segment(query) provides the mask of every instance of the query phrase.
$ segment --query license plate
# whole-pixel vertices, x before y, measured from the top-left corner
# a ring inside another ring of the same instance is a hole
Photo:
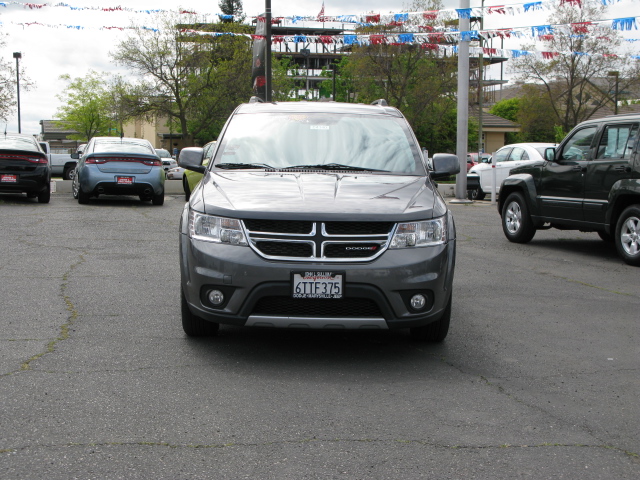
[[[18,176],[14,174],[4,174],[0,175],[0,182],[7,183],[16,183],[18,180]]]
[[[116,180],[117,184],[126,185],[130,185],[134,183],[134,178],[132,177],[116,177]]]
[[[343,281],[344,273],[321,271],[308,271],[306,272],[292,272],[292,294],[293,298],[305,299],[306,298],[315,298],[338,299],[343,297]]]

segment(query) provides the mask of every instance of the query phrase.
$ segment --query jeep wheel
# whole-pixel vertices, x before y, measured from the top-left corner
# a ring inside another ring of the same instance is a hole
[[[615,243],[619,254],[627,264],[635,266],[640,266],[640,205],[632,205],[624,210],[619,218],[615,233]]]
[[[477,200],[479,201],[484,199],[486,195],[486,193],[479,187],[480,188],[467,190],[468,199],[471,200]]]
[[[440,319],[435,322],[429,324],[421,327],[416,327],[410,328],[410,335],[414,340],[440,343],[447,337],[450,324],[452,300],[452,296],[450,296],[449,301]]]
[[[215,336],[219,329],[219,323],[209,322],[192,314],[190,310],[184,294],[181,289],[181,311],[183,330],[188,336],[193,337]]]
[[[535,234],[536,230],[529,214],[526,202],[522,194],[518,192],[514,192],[508,196],[504,204],[502,212],[502,225],[504,233],[509,241],[517,243],[526,243],[530,241]]]

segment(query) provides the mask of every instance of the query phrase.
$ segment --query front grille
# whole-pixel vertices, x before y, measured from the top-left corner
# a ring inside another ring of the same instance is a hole
[[[250,243],[251,248],[263,257],[272,260],[313,260],[335,262],[360,261],[368,261],[376,258],[385,251],[391,239],[395,224],[391,222],[325,222],[247,219],[243,221]]]
[[[285,242],[263,241],[257,241],[255,244],[258,249],[267,256],[276,257],[284,257],[309,258],[313,256],[313,245],[308,243]]]
[[[383,316],[376,303],[371,300],[363,298],[319,299],[296,299],[285,296],[276,296],[274,297],[264,297],[258,301],[253,310],[252,315],[280,316],[302,317],[351,318],[378,318]]]
[[[309,234],[312,232],[313,222],[309,221],[289,221],[259,220],[251,219],[249,220],[244,220],[245,227],[249,230],[255,232],[257,232],[291,234]]]
[[[389,234],[395,224],[391,222],[327,222],[324,224],[326,233],[330,235],[385,235]]]

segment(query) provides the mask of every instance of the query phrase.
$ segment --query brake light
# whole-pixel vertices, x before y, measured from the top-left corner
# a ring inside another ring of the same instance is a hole
[[[90,157],[84,162],[87,164],[103,164],[109,162],[139,163],[151,166],[161,166],[160,160],[144,158],[115,157]]]
[[[46,157],[35,156],[19,155],[0,155],[0,159],[9,160],[18,160],[27,161],[31,163],[43,164],[47,164],[48,162]]]

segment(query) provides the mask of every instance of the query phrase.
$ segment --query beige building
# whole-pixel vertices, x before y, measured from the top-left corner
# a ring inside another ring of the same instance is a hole
[[[163,148],[173,153],[174,149],[180,150],[187,146],[184,142],[181,134],[172,131],[168,125],[167,118],[157,116],[152,120],[141,118],[132,120],[125,124],[123,128],[125,137],[142,138],[147,140],[156,148]]]

